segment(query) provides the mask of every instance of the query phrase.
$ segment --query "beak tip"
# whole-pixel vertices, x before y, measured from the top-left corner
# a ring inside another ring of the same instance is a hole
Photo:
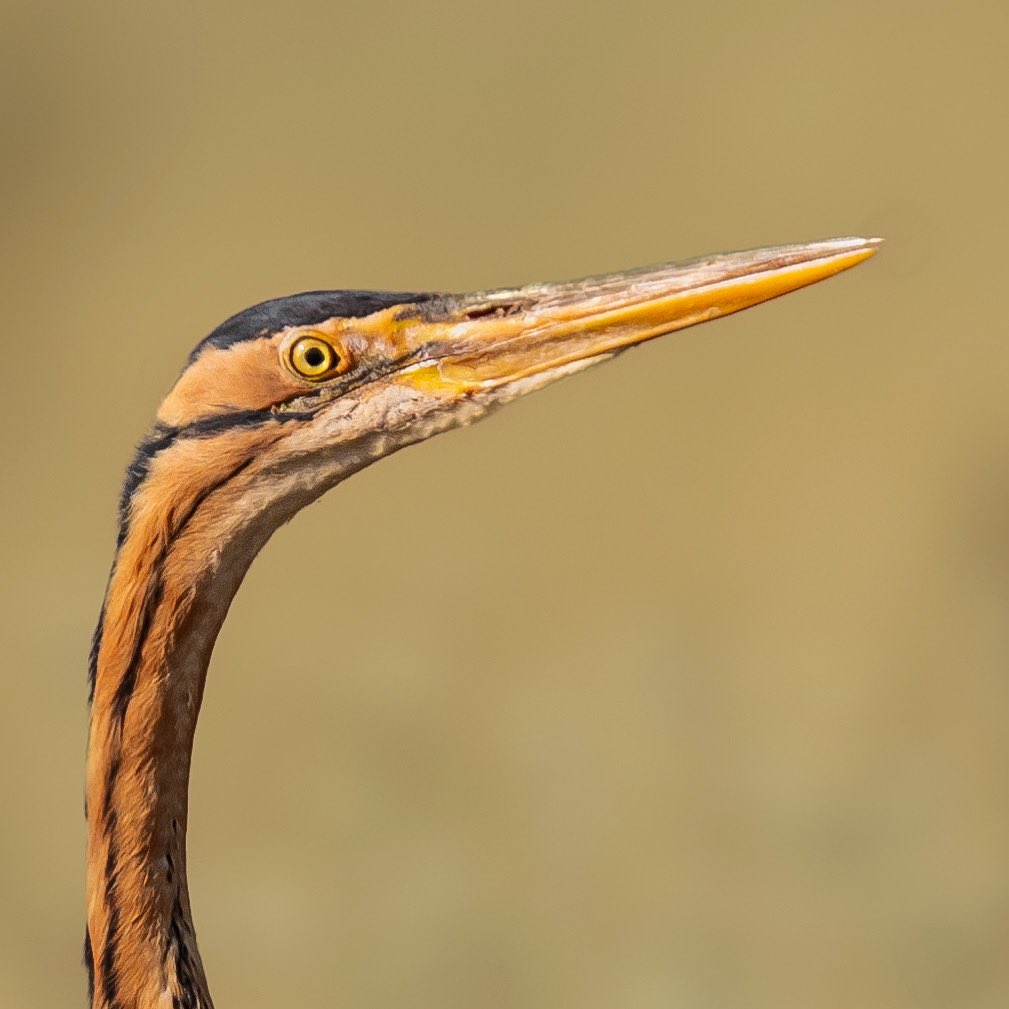
[[[823,263],[832,263],[836,268],[831,273],[847,269],[874,256],[885,241],[880,237],[860,237],[850,236],[796,247],[806,262],[818,260]]]
[[[869,237],[852,236],[829,240],[821,244],[828,246],[833,246],[840,252],[870,250],[874,253],[884,243],[885,239],[877,236]]]

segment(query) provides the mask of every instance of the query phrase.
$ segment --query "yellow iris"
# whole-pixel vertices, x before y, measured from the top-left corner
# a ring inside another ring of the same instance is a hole
[[[292,367],[299,375],[312,380],[318,380],[329,376],[333,373],[345,370],[343,358],[329,342],[318,336],[307,335],[298,339],[290,348],[289,359]]]

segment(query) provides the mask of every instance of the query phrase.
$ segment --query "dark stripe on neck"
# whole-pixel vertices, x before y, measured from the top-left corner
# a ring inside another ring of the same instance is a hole
[[[88,661],[88,704],[92,704],[97,674],[98,658],[102,641],[106,607],[106,603],[103,599],[100,615],[92,637]],[[105,591],[107,597],[108,583]]]
[[[152,563],[152,577],[146,597],[141,627],[134,643],[130,660],[113,696],[112,707],[113,714],[121,729],[134,690],[144,645],[163,593],[163,565],[172,548],[200,507],[209,497],[243,472],[254,461],[251,455],[218,480],[203,490],[194,500],[169,537],[159,555]]]
[[[112,711],[117,727],[114,745],[121,746],[123,725],[136,684],[144,645],[148,637],[163,594],[163,567],[172,547],[202,505],[210,496],[245,470],[254,459],[250,456],[198,495],[173,531],[164,548],[152,564],[152,579],[147,590],[142,620],[131,653],[130,660],[113,696]],[[115,785],[122,764],[118,749],[110,759],[104,797],[104,807],[99,813],[108,841],[108,848],[104,871],[104,890],[109,913],[108,925],[102,952],[102,983],[107,1009],[117,1009],[117,990],[116,961],[120,912],[116,891],[118,847],[116,839],[117,815],[113,800]],[[86,930],[85,962],[88,966],[90,998],[94,999],[94,961],[89,934]],[[93,650],[100,646],[105,609],[103,605],[102,618],[93,643]],[[92,666],[92,693],[97,662],[96,653]],[[182,947],[182,965],[187,966],[187,951]],[[191,983],[191,972],[185,972]],[[193,987],[193,992],[198,1001],[198,995]]]
[[[156,456],[170,447],[179,440],[189,438],[206,438],[234,429],[259,427],[272,422],[282,423],[287,421],[308,419],[309,414],[293,412],[274,412],[268,409],[238,411],[210,416],[181,427],[156,424],[151,431],[140,443],[133,459],[128,467],[120,497],[119,510],[120,528],[117,543],[117,551],[124,543],[129,531],[130,508],[135,495],[148,476],[151,465]]]
[[[117,997],[118,991],[118,979],[115,965],[118,937],[119,911],[118,906],[110,906],[109,917],[102,959],[102,985],[105,1004],[105,1009],[118,1009]]]
[[[116,878],[118,858],[118,848],[114,838],[110,838],[104,867],[105,883],[105,895],[108,911],[108,917],[101,958],[102,989],[105,1001],[105,1009],[118,1009],[118,977],[116,964],[119,940],[119,928],[121,912],[116,893]],[[113,828],[116,820],[114,814],[111,819]]]
[[[279,423],[306,419],[311,415],[304,413],[274,413],[268,410],[238,411],[206,418],[183,427],[155,426],[139,445],[133,459],[127,469],[119,505],[119,529],[116,546],[116,556],[127,538],[130,526],[130,512],[135,495],[148,476],[154,458],[179,440],[185,438],[206,438],[232,429],[258,427],[275,421]],[[88,704],[93,701],[97,672],[97,663],[102,641],[105,615],[104,599],[98,621],[93,634],[88,663]],[[114,557],[112,569],[114,573],[116,561]]]
[[[83,959],[88,975],[88,1001],[90,1007],[94,1001],[95,979],[94,957],[89,928],[86,924],[83,954]]]
[[[183,913],[178,891],[176,888],[170,919],[168,956],[174,955],[175,974],[182,994],[174,996],[176,1002],[172,1009],[198,1009],[201,1005],[200,993],[197,984],[197,977],[188,945],[188,937],[192,930],[188,927]]]
[[[113,696],[112,705],[113,716],[121,730],[135,685],[143,646],[147,639],[154,616],[163,594],[163,586],[160,568],[166,554],[162,554],[156,561],[158,569],[153,582],[146,595],[141,625],[136,637],[130,660]],[[112,766],[117,768],[118,764]]]

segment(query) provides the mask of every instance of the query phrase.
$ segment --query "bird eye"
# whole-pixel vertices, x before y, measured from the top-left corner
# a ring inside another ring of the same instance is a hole
[[[318,380],[346,370],[349,364],[329,342],[317,336],[307,335],[300,338],[289,348],[289,361],[294,371],[305,378]]]

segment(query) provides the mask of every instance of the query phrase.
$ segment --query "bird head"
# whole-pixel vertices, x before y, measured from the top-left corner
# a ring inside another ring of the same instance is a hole
[[[265,302],[229,319],[196,347],[184,371],[160,407],[156,424],[131,466],[123,498],[123,527],[144,503],[138,489],[155,495],[163,511],[165,493],[175,494],[183,509],[228,484],[231,516],[224,525],[247,525],[256,517],[270,530],[334,484],[374,460],[444,430],[473,421],[506,402],[607,359],[647,339],[740,310],[837,273],[871,256],[876,240],[838,239],[717,256],[575,281],[457,295],[346,291],[306,293]]]

